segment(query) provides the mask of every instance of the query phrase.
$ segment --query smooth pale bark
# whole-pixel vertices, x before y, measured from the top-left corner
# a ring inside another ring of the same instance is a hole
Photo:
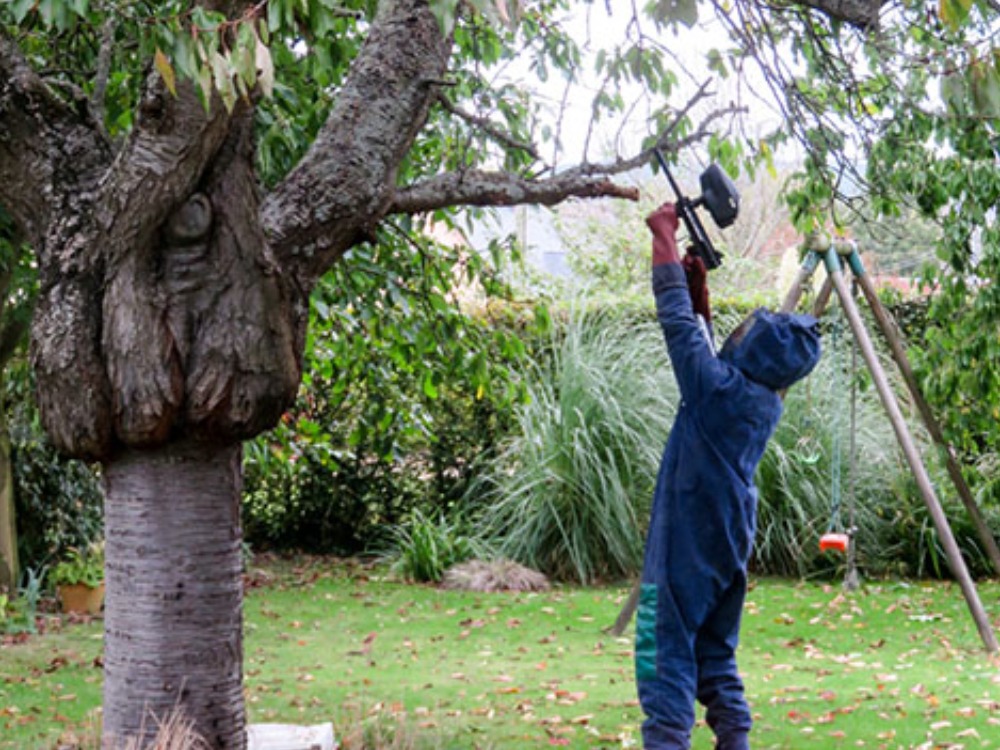
[[[242,691],[242,569],[239,500],[241,486],[240,447],[187,442],[155,450],[127,451],[105,469],[105,515],[108,528],[116,530],[106,540],[106,572],[103,749],[115,750],[125,737],[154,737],[159,719],[181,706],[196,728],[216,750],[245,748],[245,718]]]

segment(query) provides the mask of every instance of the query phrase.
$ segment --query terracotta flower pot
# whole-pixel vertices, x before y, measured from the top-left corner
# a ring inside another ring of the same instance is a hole
[[[102,582],[98,587],[92,587],[86,584],[62,584],[58,586],[58,593],[63,613],[82,613],[94,615],[99,614],[103,606],[105,586]]]

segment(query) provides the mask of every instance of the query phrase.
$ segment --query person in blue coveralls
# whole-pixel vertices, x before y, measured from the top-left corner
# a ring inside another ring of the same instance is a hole
[[[748,750],[752,722],[735,656],[747,583],[747,567],[755,530],[757,497],[753,476],[783,410],[780,392],[808,374],[818,362],[821,349],[817,321],[810,316],[756,310],[728,338],[716,356],[709,327],[699,324],[699,315],[711,326],[706,270],[700,259],[689,254],[681,261],[675,236],[678,224],[675,206],[666,203],[646,219],[652,234],[653,291],[681,401],[659,470],[647,540],[637,616],[635,659],[639,700],[646,717],[641,730],[646,750],[689,749],[696,701],[703,704],[719,750]]]

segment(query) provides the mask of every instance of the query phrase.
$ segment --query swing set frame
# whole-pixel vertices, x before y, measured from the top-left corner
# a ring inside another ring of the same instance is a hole
[[[948,471],[996,570],[1000,574],[1000,550],[973,497],[951,448],[944,439],[942,431],[920,390],[895,323],[879,298],[872,280],[866,272],[854,242],[834,242],[826,235],[812,234],[806,240],[806,253],[796,278],[781,307],[782,312],[791,312],[796,309],[813,275],[822,263],[828,275],[814,303],[813,314],[819,318],[828,305],[832,292],[836,293],[857,345],[871,375],[881,401],[934,524],[952,573],[959,585],[987,652],[995,655],[1000,649],[996,637],[928,473],[876,351],[863,319],[845,278],[845,267],[850,270],[890,348],[893,357],[933,441],[943,449]],[[828,543],[838,548],[844,540],[831,538]]]
[[[813,316],[820,318],[835,291],[848,323],[923,499],[929,511],[951,571],[961,589],[986,651],[994,656],[1000,649],[997,639],[916,444],[908,427],[863,319],[845,278],[845,268],[850,270],[868,305],[932,440],[942,450],[948,473],[970,517],[996,572],[1000,575],[1000,550],[963,476],[953,449],[944,438],[942,430],[920,389],[906,353],[902,338],[892,317],[879,298],[875,286],[865,270],[855,242],[834,242],[826,235],[815,233],[807,237],[804,247],[805,254],[796,278],[781,307],[781,312],[793,312],[798,306],[816,270],[823,264],[828,275],[813,304]],[[621,636],[637,607],[640,587],[637,582],[613,625],[606,632]],[[851,534],[831,534],[825,534],[820,547],[846,552],[851,563],[854,552]]]

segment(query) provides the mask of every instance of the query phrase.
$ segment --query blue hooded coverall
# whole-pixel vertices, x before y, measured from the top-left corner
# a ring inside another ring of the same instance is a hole
[[[811,316],[756,311],[729,339],[716,357],[694,314],[683,268],[678,262],[653,267],[653,288],[658,312],[682,400],[661,461],[647,540],[636,627],[636,672],[640,702],[646,717],[642,730],[645,749],[689,748],[695,700],[706,706],[706,717],[721,750],[745,750],[752,721],[735,657],[747,581],[746,572],[756,521],[755,471],[781,415],[782,402],[778,393],[809,373],[819,359],[820,346],[817,323]]]

